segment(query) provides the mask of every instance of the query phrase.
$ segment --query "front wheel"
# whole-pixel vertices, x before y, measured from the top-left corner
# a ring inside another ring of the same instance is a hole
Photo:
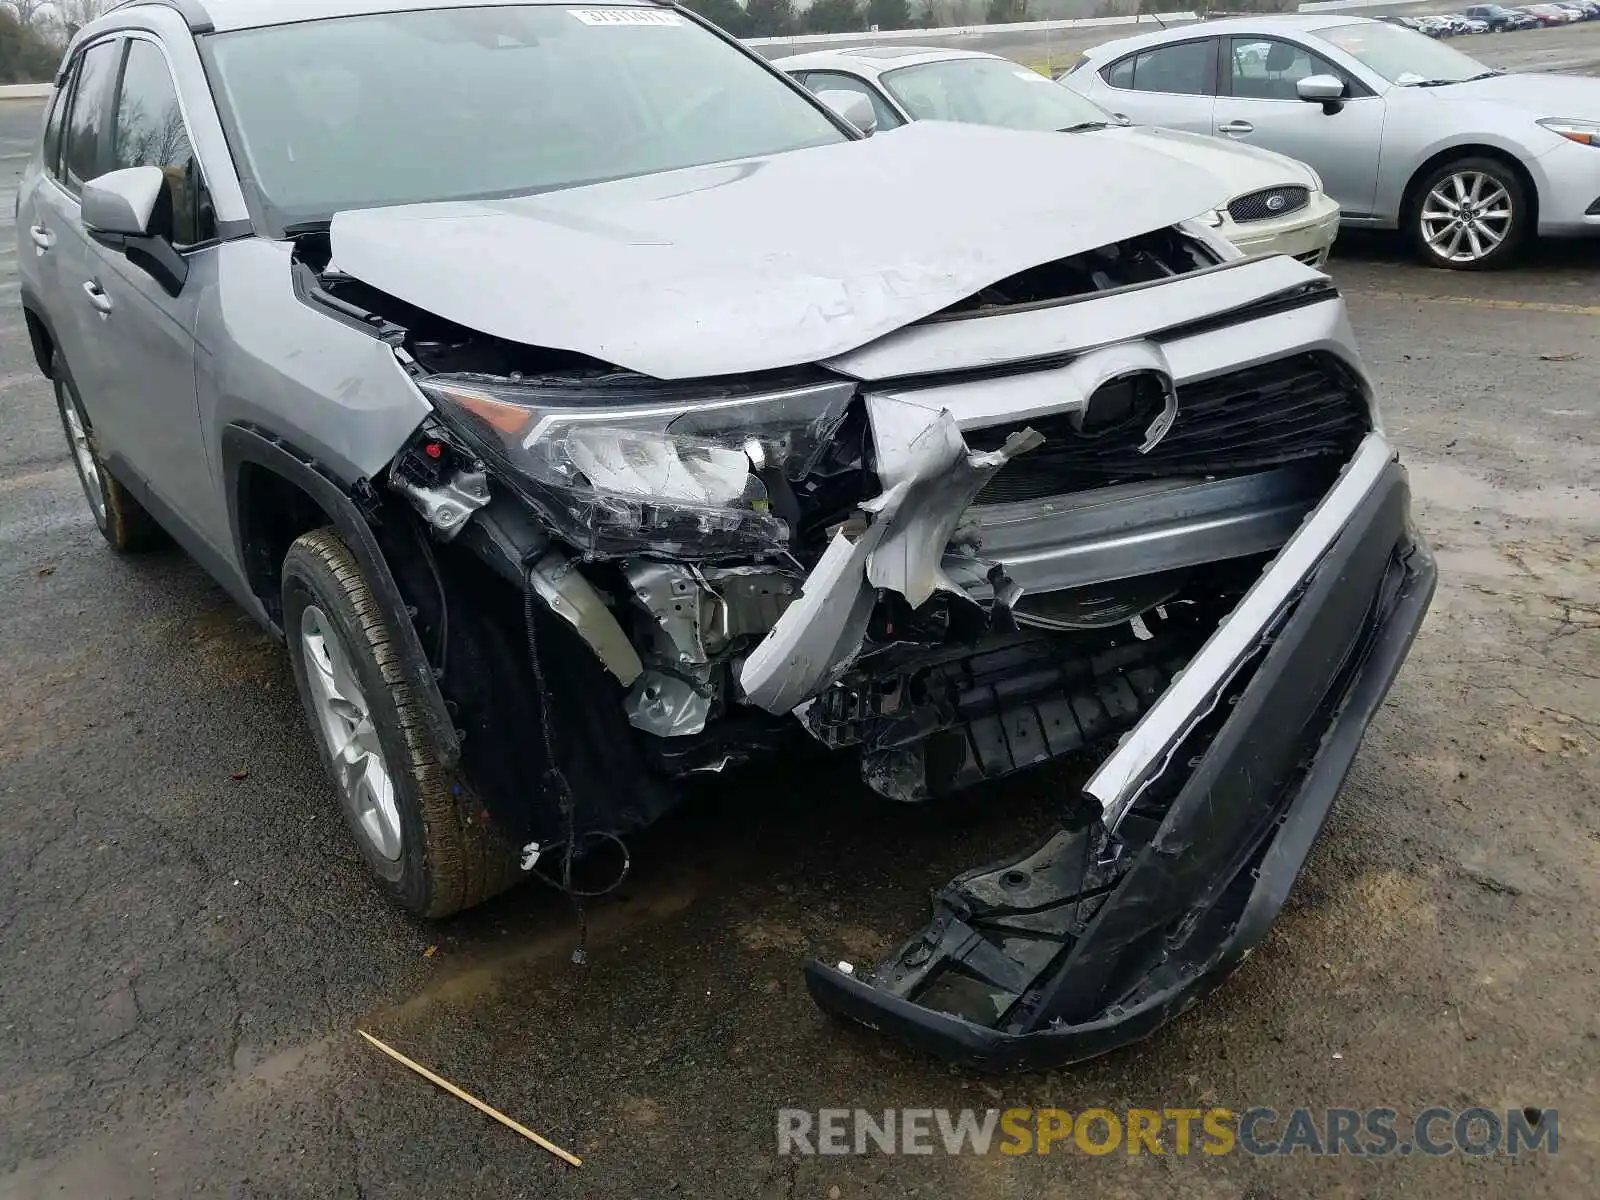
[[[286,554],[281,575],[284,626],[298,692],[338,793],[344,816],[371,875],[396,904],[422,917],[441,918],[477,904],[515,884],[520,876],[516,855],[462,780],[437,761],[423,721],[421,705],[403,672],[395,639],[355,557],[334,530],[325,528],[300,536]]]
[[[1409,233],[1423,259],[1431,265],[1456,270],[1486,270],[1504,265],[1515,256],[1529,232],[1531,213],[1524,185],[1512,170],[1495,159],[1463,158],[1442,165],[1425,178],[1418,188],[1409,221]]]

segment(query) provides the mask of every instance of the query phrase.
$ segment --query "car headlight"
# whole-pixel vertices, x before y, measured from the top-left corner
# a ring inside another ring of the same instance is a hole
[[[1536,122],[1541,126],[1572,141],[1587,145],[1600,146],[1600,122],[1580,119],[1554,118],[1544,118]]]
[[[462,374],[440,374],[417,381],[440,415],[491,464],[497,477],[521,494],[563,538],[591,556],[606,557],[645,552],[702,559],[780,551],[792,532],[774,511],[772,491],[804,477],[828,446],[849,405],[855,385],[827,383],[758,394],[711,387],[691,391],[676,385],[577,386]]]

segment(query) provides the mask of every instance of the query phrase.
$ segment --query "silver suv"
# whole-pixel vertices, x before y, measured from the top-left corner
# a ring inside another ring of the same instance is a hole
[[[305,710],[366,863],[395,902],[435,918],[477,903],[532,872],[576,894],[572,867],[627,869],[621,839],[655,820],[696,774],[742,767],[756,805],[772,759],[820,746],[858,757],[867,786],[897,802],[942,797],[1068,756],[1091,765],[1086,781],[1063,785],[1051,836],[940,891],[931,923],[874,970],[810,963],[808,983],[822,1005],[963,1061],[1001,1067],[1073,1060],[1135,1038],[1194,1001],[1260,939],[1282,902],[1427,608],[1435,576],[1334,286],[1289,257],[1243,258],[1198,219],[1227,197],[1224,183],[1135,144],[928,122],[873,137],[689,12],[659,5],[462,0],[133,0],[73,40],[19,202],[22,305],[97,524],[117,552],[172,536],[288,647]],[[837,821],[865,797],[820,806]]]

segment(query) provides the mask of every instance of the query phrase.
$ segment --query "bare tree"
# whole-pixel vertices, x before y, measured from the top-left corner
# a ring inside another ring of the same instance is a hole
[[[27,27],[33,27],[35,23],[35,18],[39,16],[43,10],[50,6],[52,0],[0,0],[0,6],[7,8],[13,12],[22,26]]]
[[[47,7],[53,10],[56,18],[66,35],[70,37],[85,25],[99,17],[110,6],[111,0],[49,0]],[[6,0],[13,4],[17,0]]]

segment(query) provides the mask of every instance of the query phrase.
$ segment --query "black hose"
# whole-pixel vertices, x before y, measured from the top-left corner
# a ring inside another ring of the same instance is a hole
[[[580,848],[576,827],[576,806],[572,789],[558,763],[551,706],[540,654],[536,617],[537,606],[533,570],[530,563],[524,577],[524,616],[530,665],[538,695],[541,738],[545,757],[544,784],[547,791],[555,793],[565,827],[560,878],[555,880],[537,869],[531,872],[542,882],[563,892],[573,903],[578,926],[578,944],[572,955],[573,964],[583,965],[587,960],[587,925],[583,899],[604,896],[622,885],[632,866],[626,845],[615,833],[598,830],[586,831],[582,840],[584,850],[596,843],[609,841],[618,847],[623,859],[617,877],[603,888],[586,890],[575,887],[572,881],[573,865]]]

